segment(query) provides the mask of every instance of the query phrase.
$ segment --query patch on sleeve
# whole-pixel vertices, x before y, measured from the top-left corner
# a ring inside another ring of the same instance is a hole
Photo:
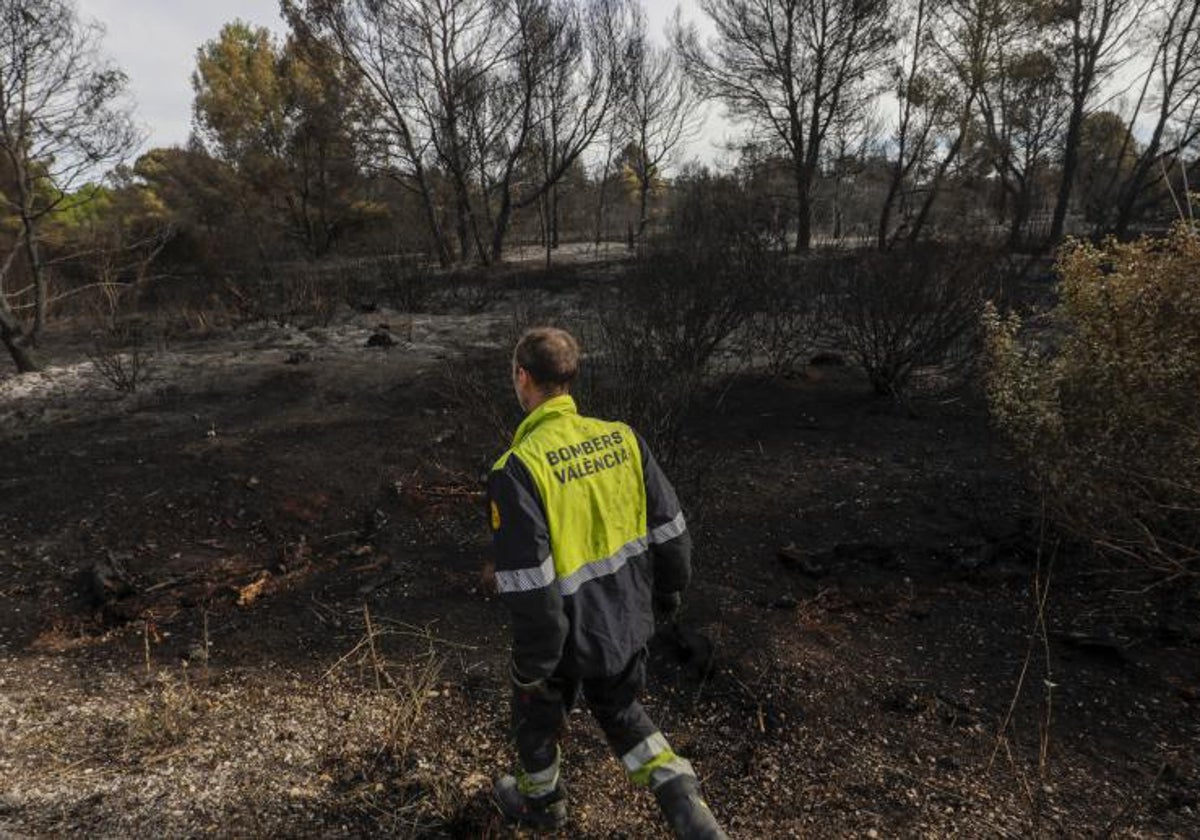
[[[490,502],[491,520],[491,526],[494,532],[500,530],[501,526],[501,518],[499,508],[495,501]]]

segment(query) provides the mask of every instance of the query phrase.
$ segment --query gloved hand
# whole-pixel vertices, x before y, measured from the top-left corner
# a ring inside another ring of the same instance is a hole
[[[655,621],[659,624],[670,624],[676,621],[681,607],[682,599],[681,593],[677,592],[666,593],[656,592],[653,596],[653,606]]]

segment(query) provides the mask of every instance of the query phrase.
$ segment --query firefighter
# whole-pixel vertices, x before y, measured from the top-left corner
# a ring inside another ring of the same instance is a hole
[[[496,463],[489,477],[489,506],[496,556],[496,586],[512,618],[513,733],[519,760],[517,774],[500,777],[493,786],[493,799],[508,821],[550,830],[567,820],[566,791],[560,779],[560,735],[581,692],[632,782],[650,788],[676,835],[681,838],[725,838],[703,798],[690,762],[676,754],[638,701],[645,685],[646,645],[654,631],[655,617],[674,619],[691,575],[691,541],[676,494],[641,438],[625,424],[580,416],[569,390],[580,365],[576,340],[564,330],[545,327],[528,330],[515,347],[512,373],[517,399],[527,415],[515,433],[513,445]]]

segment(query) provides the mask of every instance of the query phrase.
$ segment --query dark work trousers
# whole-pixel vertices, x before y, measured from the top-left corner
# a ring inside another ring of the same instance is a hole
[[[658,730],[638,700],[645,686],[646,651],[642,650],[632,658],[624,670],[616,676],[581,680],[556,674],[530,692],[515,688],[513,703],[513,732],[522,769],[529,774],[549,768],[556,760],[558,742],[565,726],[568,714],[578,700],[580,689],[615,754],[620,757]]]

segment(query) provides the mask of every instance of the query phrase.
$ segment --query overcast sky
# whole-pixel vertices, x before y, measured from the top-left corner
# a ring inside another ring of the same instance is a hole
[[[280,34],[284,29],[277,0],[158,0],[152,3],[141,0],[78,0],[81,18],[100,22],[105,28],[104,51],[127,73],[138,119],[148,136],[143,148],[185,144],[190,132],[192,93],[190,79],[195,66],[195,55],[201,44],[216,37],[224,24],[239,18],[251,24],[265,26]],[[678,0],[646,0],[652,34],[659,37]],[[711,160],[714,144],[724,132],[714,123],[691,148],[691,154]],[[691,0],[683,0],[685,16],[695,13]]]
[[[282,29],[277,0],[162,0],[151,3],[140,0],[79,0],[80,16],[85,20],[96,20],[105,27],[104,50],[128,75],[138,120],[149,134],[145,148],[184,144],[190,132],[192,93],[190,79],[198,46],[215,37],[224,24],[237,18],[278,31]]]

